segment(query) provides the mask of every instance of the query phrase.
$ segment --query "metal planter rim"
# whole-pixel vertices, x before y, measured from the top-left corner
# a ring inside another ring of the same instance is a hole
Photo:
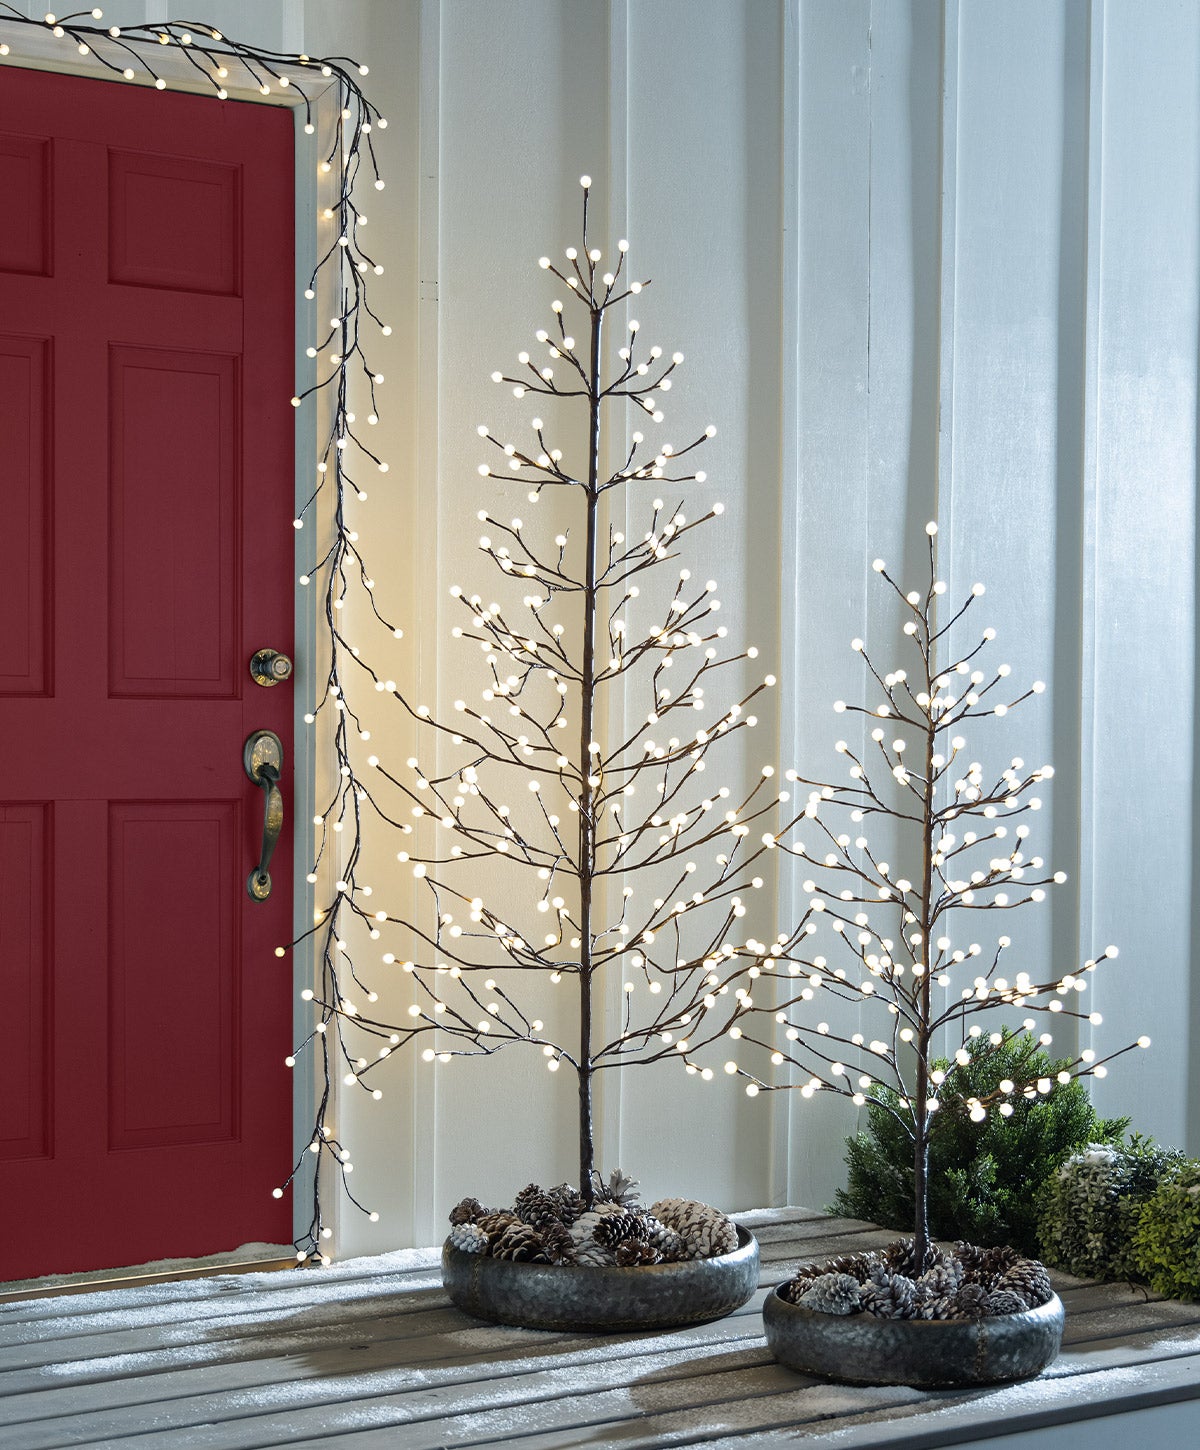
[[[764,1302],[764,1322],[768,1346],[782,1364],[798,1371],[846,1383],[934,1388],[1002,1382],[1036,1376],[1055,1358],[1060,1348],[1065,1312],[1058,1295],[1040,1307],[1019,1313],[971,1320],[915,1320],[881,1319],[866,1313],[843,1316],[825,1314],[783,1300],[776,1287]]]
[[[720,1319],[747,1302],[758,1286],[759,1246],[751,1232],[737,1224],[738,1247],[729,1254],[677,1263],[626,1267],[561,1266],[508,1261],[460,1251],[447,1239],[442,1252],[443,1283],[453,1303],[465,1312],[488,1321],[530,1328],[610,1333],[681,1327]]]

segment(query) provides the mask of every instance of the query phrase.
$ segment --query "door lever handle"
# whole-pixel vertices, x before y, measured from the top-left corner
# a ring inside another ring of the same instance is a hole
[[[281,832],[284,816],[283,799],[279,784],[283,765],[283,747],[280,738],[269,730],[260,730],[252,733],[244,743],[243,760],[245,772],[251,781],[262,788],[264,793],[264,821],[259,863],[248,875],[246,885],[247,893],[254,901],[265,901],[270,896],[272,883],[267,869]]]

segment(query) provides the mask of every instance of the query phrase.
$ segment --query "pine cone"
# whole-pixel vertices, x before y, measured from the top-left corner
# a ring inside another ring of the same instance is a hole
[[[827,1260],[822,1267],[816,1269],[814,1274],[833,1272],[849,1274],[856,1278],[860,1284],[866,1281],[872,1271],[880,1262],[880,1256],[874,1252],[840,1255]]]
[[[620,1243],[632,1240],[647,1242],[649,1237],[644,1217],[635,1213],[622,1212],[601,1215],[592,1235],[597,1242],[614,1251]]]
[[[593,1190],[596,1203],[607,1202],[614,1203],[624,1207],[632,1207],[640,1198],[638,1181],[627,1175],[618,1168],[611,1172],[606,1183],[600,1174],[593,1169]]]
[[[494,1258],[530,1262],[550,1262],[541,1236],[534,1229],[518,1220],[513,1222],[492,1244],[491,1253]]]
[[[1014,1249],[1006,1245],[982,1248],[959,1241],[955,1246],[955,1254],[966,1270],[964,1277],[991,1287],[1011,1268],[1021,1261],[1021,1255]]]
[[[963,1281],[964,1271],[961,1263],[950,1255],[938,1254],[931,1266],[917,1280],[917,1285],[927,1291],[932,1300],[950,1299],[957,1292]]]
[[[475,1222],[488,1211],[474,1197],[467,1197],[462,1200],[450,1211],[449,1222],[453,1225]]]
[[[923,1306],[922,1317],[939,1320],[956,1319],[964,1317],[960,1309],[958,1301],[955,1295],[947,1295],[930,1299],[927,1305]]]
[[[661,1262],[677,1262],[685,1260],[689,1257],[689,1251],[686,1243],[676,1230],[668,1227],[656,1218],[647,1213],[642,1217],[646,1232],[646,1240],[659,1254]]]
[[[474,1223],[467,1221],[453,1223],[449,1236],[450,1242],[461,1251],[474,1254],[486,1254],[489,1244],[488,1235]]]
[[[900,1238],[887,1245],[882,1252],[883,1259],[892,1271],[915,1280],[936,1261],[937,1251],[932,1245],[927,1246],[924,1263],[918,1264],[917,1259],[915,1238]]]
[[[962,1284],[956,1295],[948,1303],[953,1306],[954,1312],[946,1317],[969,1318],[983,1317],[987,1312],[988,1293],[981,1284],[973,1280],[968,1280]]]
[[[1049,1302],[1053,1292],[1049,1276],[1043,1264],[1036,1260],[1023,1259],[1005,1272],[998,1281],[997,1292],[1010,1291],[1020,1296],[1030,1309]]]
[[[615,1259],[618,1266],[627,1267],[656,1264],[662,1261],[661,1253],[647,1241],[636,1239],[629,1239],[619,1243],[615,1250]]]
[[[918,1294],[914,1281],[906,1275],[893,1272],[881,1265],[876,1267],[867,1283],[862,1286],[859,1297],[862,1308],[880,1318],[908,1319],[914,1317],[926,1296]]]
[[[594,1210],[583,1213],[569,1228],[568,1232],[577,1250],[581,1250],[586,1246],[595,1244],[595,1230],[604,1216]]]
[[[488,1236],[489,1240],[495,1241],[512,1225],[519,1222],[516,1216],[510,1212],[501,1210],[485,1214],[476,1221],[476,1225]]]
[[[804,1307],[828,1314],[847,1315],[855,1312],[860,1306],[860,1285],[852,1275],[840,1273],[827,1273],[818,1277],[804,1293],[797,1302]]]
[[[561,1205],[558,1199],[550,1193],[539,1191],[533,1194],[524,1193],[519,1196],[522,1200],[519,1206],[515,1206],[518,1217],[524,1222],[542,1232],[551,1224],[562,1224]]]
[[[650,1215],[676,1231],[684,1239],[689,1251],[688,1257],[707,1258],[731,1252],[738,1246],[737,1228],[728,1217],[715,1208],[697,1201],[677,1198],[659,1200],[649,1209]]]
[[[546,1192],[559,1204],[559,1220],[568,1227],[576,1221],[585,1210],[586,1205],[582,1196],[574,1187],[564,1183]]]
[[[999,1289],[989,1293],[985,1301],[985,1313],[989,1316],[998,1316],[1024,1312],[1029,1308],[1027,1301],[1018,1294],[1006,1289]]]
[[[554,1264],[564,1265],[577,1263],[576,1246],[566,1226],[559,1222],[555,1221],[542,1231],[542,1238],[549,1261]]]
[[[576,1261],[580,1266],[597,1267],[610,1267],[616,1264],[615,1254],[605,1246],[593,1239],[575,1245]]]
[[[814,1277],[802,1276],[793,1278],[779,1286],[778,1291],[779,1296],[789,1303],[797,1304],[812,1286],[815,1281]]]
[[[528,1222],[526,1215],[526,1207],[532,1201],[539,1199],[544,1195],[544,1191],[539,1184],[530,1183],[515,1196],[512,1212],[524,1222]]]

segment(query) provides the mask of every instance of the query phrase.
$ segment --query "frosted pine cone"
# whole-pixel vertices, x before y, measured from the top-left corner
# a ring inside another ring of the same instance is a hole
[[[1048,1273],[1043,1264],[1036,1260],[1024,1259],[1011,1267],[1000,1278],[996,1292],[1010,1291],[1020,1296],[1031,1310],[1050,1301],[1053,1292]]]
[[[872,1252],[855,1254],[839,1255],[825,1261],[824,1266],[814,1267],[814,1277],[819,1274],[833,1272],[850,1274],[861,1283],[865,1282],[872,1271],[880,1261],[879,1254]],[[796,1270],[799,1275],[804,1266]]]
[[[614,1255],[606,1245],[597,1241],[594,1231],[606,1215],[590,1210],[581,1215],[569,1228],[568,1232],[575,1247],[577,1262],[582,1265],[596,1266],[611,1265],[615,1262]]]
[[[914,1317],[925,1295],[918,1295],[914,1281],[906,1275],[892,1272],[881,1265],[874,1270],[869,1280],[861,1288],[859,1297],[862,1308],[880,1318],[908,1319]]]
[[[860,1308],[860,1285],[852,1275],[839,1273],[827,1273],[818,1277],[797,1301],[801,1306],[823,1313],[837,1315],[849,1315]]]
[[[989,1316],[997,1316],[1025,1312],[1030,1307],[1025,1299],[1018,1294],[1006,1289],[999,1289],[988,1294],[985,1303],[985,1313]]]
[[[601,1215],[594,1231],[595,1240],[615,1252],[618,1245],[631,1240],[646,1242],[648,1238],[645,1218],[640,1214],[624,1212]]]
[[[577,1263],[582,1266],[597,1267],[610,1267],[616,1264],[615,1253],[594,1239],[590,1239],[585,1242],[576,1244],[575,1250]]]
[[[516,1220],[492,1244],[491,1251],[493,1258],[530,1262],[548,1262],[549,1258],[540,1235],[532,1227]]]
[[[558,1199],[549,1193],[540,1190],[531,1194],[526,1191],[518,1197],[523,1201],[514,1206],[518,1216],[522,1221],[543,1232],[550,1224],[562,1224],[561,1205]]]
[[[582,1195],[572,1186],[564,1183],[546,1192],[558,1203],[560,1221],[568,1227],[576,1221],[585,1210],[585,1204]]]
[[[453,1224],[449,1236],[450,1242],[461,1251],[474,1254],[486,1254],[489,1244],[488,1235],[475,1224],[469,1221],[463,1221]]]
[[[949,1317],[974,1318],[983,1317],[987,1312],[988,1293],[982,1285],[975,1281],[968,1281],[963,1283],[958,1292],[949,1302],[955,1311]]]
[[[706,1258],[728,1253],[736,1249],[738,1241],[736,1227],[728,1217],[713,1207],[696,1201],[679,1198],[668,1198],[651,1205],[650,1214],[678,1233],[689,1248],[689,1257]]]
[[[917,1263],[915,1238],[900,1238],[887,1245],[882,1252],[882,1257],[890,1269],[894,1272],[915,1280],[935,1261],[936,1251],[932,1246],[927,1246],[925,1262],[921,1264]]]
[[[810,1289],[815,1281],[814,1277],[803,1276],[792,1279],[779,1286],[778,1292],[780,1297],[793,1304],[799,1303],[804,1294]]]
[[[604,1215],[595,1210],[590,1210],[579,1216],[569,1228],[570,1236],[577,1245],[594,1239],[595,1230]]]
[[[963,1269],[961,1264],[949,1254],[939,1254],[928,1269],[916,1281],[918,1286],[926,1290],[933,1299],[951,1299],[963,1282]]]
[[[524,1222],[528,1222],[526,1211],[528,1204],[544,1197],[544,1191],[540,1185],[535,1183],[530,1183],[515,1196],[512,1212]]]
[[[452,1225],[474,1222],[488,1211],[474,1197],[467,1197],[462,1200],[450,1211],[449,1220]]]
[[[1023,1260],[1016,1250],[1006,1245],[982,1248],[959,1241],[955,1246],[955,1253],[966,1271],[964,1278],[977,1281],[991,1287],[1010,1269]]]
[[[615,1247],[615,1263],[621,1267],[631,1267],[643,1265],[651,1265],[661,1262],[661,1253],[646,1240],[630,1239],[621,1242]]]
[[[646,1240],[659,1254],[661,1261],[674,1262],[686,1260],[689,1256],[688,1246],[681,1236],[673,1229],[669,1228],[658,1219],[647,1213],[643,1217],[646,1233]]]
[[[494,1243],[510,1226],[519,1222],[515,1215],[507,1211],[496,1211],[484,1215],[476,1220],[476,1224]]]
[[[596,1203],[609,1202],[624,1207],[630,1207],[636,1204],[640,1196],[638,1181],[627,1175],[618,1167],[612,1171],[606,1183],[599,1173],[593,1170],[593,1190]]]
[[[577,1261],[576,1246],[566,1226],[557,1221],[550,1224],[542,1233],[543,1242],[550,1262],[558,1265],[573,1264]]]

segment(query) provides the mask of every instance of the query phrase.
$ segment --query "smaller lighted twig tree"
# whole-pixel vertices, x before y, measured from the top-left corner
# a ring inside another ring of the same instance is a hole
[[[728,1068],[750,1080],[747,1091],[795,1086],[806,1098],[821,1090],[883,1107],[897,1117],[912,1140],[915,1202],[914,1255],[918,1273],[929,1260],[927,1173],[930,1140],[953,1114],[1012,1114],[1012,1098],[1049,1093],[1050,1078],[1006,1079],[986,1098],[963,1095],[954,1072],[934,1069],[939,1050],[960,1065],[972,1060],[965,1044],[974,1038],[976,1063],[1005,1044],[1009,1035],[978,1020],[1002,1007],[1029,1013],[1022,1029],[1034,1031],[1038,1018],[1101,1022],[1079,1002],[1098,963],[1118,956],[1113,945],[1075,971],[1060,974],[1001,968],[1013,945],[1006,934],[988,948],[969,938],[966,947],[955,946],[951,931],[983,913],[1008,912],[1043,901],[1047,887],[1067,879],[1028,851],[1026,815],[1039,809],[1038,787],[1054,774],[1050,765],[1030,770],[1019,756],[994,774],[967,754],[966,724],[1003,716],[1045,688],[1039,681],[1013,697],[1009,666],[978,667],[996,632],[988,627],[969,649],[953,648],[950,635],[985,588],[979,583],[943,624],[937,617],[946,586],[936,574],[935,523],[927,525],[929,572],[925,589],[906,593],[878,559],[872,567],[896,594],[906,618],[903,628],[915,650],[915,666],[880,674],[859,638],[852,642],[883,697],[874,708],[835,702],[834,710],[875,719],[865,759],[842,740],[835,748],[849,760],[850,783],[812,791],[805,811],[818,844],[780,842],[778,847],[813,870],[802,886],[809,899],[803,929],[809,938],[822,920],[834,934],[841,965],[820,955],[786,954],[789,982],[780,1001],[743,1003],[741,1035],[800,1073],[798,1082],[766,1082],[741,1062]],[[883,1019],[877,1037],[811,1022],[811,1004],[819,995],[878,1011]],[[1057,1077],[1105,1076],[1108,1061],[1150,1041],[1144,1037],[1103,1057],[1084,1047]],[[867,820],[894,827],[898,859],[911,862],[912,880],[881,857],[864,833]],[[772,1012],[782,1033],[755,1030],[754,1019]],[[880,1083],[896,1089],[900,1106],[877,1092]],[[847,817],[848,830],[828,822],[835,812]]]

